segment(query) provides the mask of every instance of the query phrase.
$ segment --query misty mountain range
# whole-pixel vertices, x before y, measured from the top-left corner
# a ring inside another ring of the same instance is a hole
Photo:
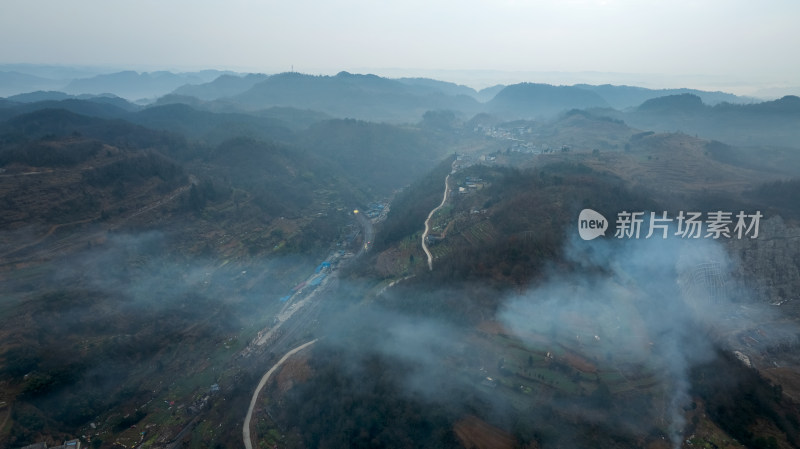
[[[469,87],[448,82],[424,78],[406,78],[392,79],[369,75],[355,75],[343,72],[333,76],[311,76],[292,72],[271,75],[259,74],[238,74],[230,71],[208,70],[184,73],[174,73],[166,71],[142,72],[126,71],[88,76],[82,71],[75,69],[6,65],[0,67],[0,96],[8,97],[38,91],[55,91],[73,95],[88,94],[111,94],[136,102],[147,103],[168,94],[208,101],[227,99],[245,106],[283,105],[288,95],[294,102],[303,102],[296,92],[321,94],[334,89],[361,99],[388,100],[398,94],[429,98],[425,101],[418,99],[413,106],[466,110],[491,101],[507,86],[498,85],[477,91]],[[634,107],[651,98],[682,93],[694,93],[711,105],[721,102],[746,103],[754,99],[718,92],[707,92],[690,89],[664,89],[658,90],[627,86],[594,86],[582,84],[573,86],[559,86],[561,93],[583,101],[567,101],[568,107],[581,107],[605,105],[619,109]],[[318,109],[324,106],[333,107],[320,99],[312,105]],[[527,89],[548,89],[545,84],[529,85]],[[592,92],[603,99],[599,101],[586,91]],[[526,110],[527,113],[538,114],[540,110]],[[530,95],[548,95],[543,92]],[[329,102],[337,99],[329,96]],[[464,99],[470,97],[475,102]]]
[[[592,85],[557,86],[538,83],[522,83],[505,86],[499,85],[478,91],[464,85],[424,78],[390,78],[342,72],[334,76],[316,76],[292,72],[273,75],[207,71],[179,74],[164,72],[138,73],[129,71],[72,80],[58,90],[36,90],[46,78],[14,72],[0,72],[0,84],[7,91],[29,88],[34,90],[0,99],[0,118],[46,108],[58,108],[89,116],[124,119],[139,124],[163,129],[167,126],[192,137],[218,142],[242,134],[258,138],[286,135],[279,128],[290,130],[330,118],[353,118],[375,122],[418,123],[428,111],[451,111],[454,120],[465,121],[488,114],[498,120],[547,120],[574,109],[589,110],[594,114],[620,120],[638,128],[699,134],[734,144],[755,145],[761,144],[791,146],[795,140],[800,106],[800,99],[791,95],[778,100],[761,102],[727,93],[684,89],[651,89],[630,86]],[[152,100],[131,102],[145,96]]]
[[[85,71],[61,67],[0,65],[0,96],[8,96],[40,90],[54,90],[70,94],[113,94],[132,101],[141,99],[162,96],[184,85],[206,83],[231,72],[215,70],[208,70],[186,73],[174,73],[166,71],[146,72],[124,71],[107,74],[91,74]]]

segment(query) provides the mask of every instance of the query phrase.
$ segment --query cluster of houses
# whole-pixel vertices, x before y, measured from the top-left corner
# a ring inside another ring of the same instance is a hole
[[[559,152],[570,152],[571,147],[567,145],[561,145],[560,149],[555,149],[545,144],[538,146],[532,142],[524,141],[516,141],[507,148],[508,152],[516,153],[520,153],[537,155],[544,154],[553,154]]]
[[[511,139],[531,134],[534,130],[530,127],[522,126],[508,127],[492,126],[479,124],[472,130],[476,133],[495,138],[504,139]]]
[[[376,218],[380,216],[385,211],[386,205],[382,203],[374,202],[369,204],[367,210],[363,213],[369,218]]]
[[[510,143],[506,150],[512,153],[519,153],[536,155],[545,154],[552,154],[559,151],[566,152],[570,150],[569,145],[564,145],[553,147],[548,144],[535,144],[531,139],[533,132],[533,128],[524,126],[510,127],[499,127],[484,125],[479,125],[474,128],[474,132],[498,139],[508,140]],[[480,159],[484,161],[489,159]]]
[[[458,190],[460,194],[467,194],[471,192],[476,191],[488,186],[488,183],[482,179],[477,177],[466,177],[463,186],[459,186]]]
[[[286,295],[278,299],[282,302],[287,302],[295,294],[301,291],[307,286],[316,287],[320,285],[332,270],[332,262],[328,261],[322,261],[316,268],[313,276],[305,281],[301,282],[291,289],[291,291]],[[338,250],[332,260],[334,262],[344,255],[344,251]]]

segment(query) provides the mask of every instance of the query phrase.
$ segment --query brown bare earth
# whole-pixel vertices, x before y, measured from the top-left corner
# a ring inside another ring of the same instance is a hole
[[[800,402],[800,379],[797,374],[797,367],[779,367],[777,368],[772,368],[762,369],[760,372],[775,385],[780,385],[782,388],[783,394],[796,402]]]
[[[489,334],[494,335],[496,334],[507,333],[506,329],[502,326],[498,321],[487,320],[480,323],[477,327],[479,331]]]
[[[595,373],[598,371],[596,366],[595,366],[584,358],[572,353],[567,353],[562,357],[564,361],[574,368],[580,371],[587,373]]]
[[[473,415],[469,415],[455,424],[454,431],[459,441],[466,449],[512,449],[517,447],[515,439],[509,434],[500,429],[489,424]]]
[[[309,353],[303,352],[286,361],[276,378],[276,386],[282,395],[296,384],[306,381],[312,375],[312,371],[308,364]]]
[[[393,248],[383,252],[378,255],[376,263],[376,268],[381,275],[390,275],[394,273],[398,270],[398,266],[402,256],[398,249]]]

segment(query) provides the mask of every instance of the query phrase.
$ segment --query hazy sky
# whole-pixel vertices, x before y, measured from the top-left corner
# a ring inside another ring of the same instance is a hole
[[[800,0],[652,0],[492,0],[431,1],[427,0],[262,1],[240,0],[0,0],[0,62],[102,65],[143,70],[216,68],[268,72],[295,70],[307,73],[335,73],[341,70],[394,74],[473,76],[475,83],[487,84],[494,78],[521,76],[535,77],[537,72],[600,72],[584,76],[628,82],[641,78],[646,83],[683,85],[704,83],[721,87],[750,85],[762,87],[800,85]],[[492,72],[462,74],[464,70],[487,70]],[[566,83],[574,82],[575,73],[564,77]],[[541,74],[541,78],[562,76]]]

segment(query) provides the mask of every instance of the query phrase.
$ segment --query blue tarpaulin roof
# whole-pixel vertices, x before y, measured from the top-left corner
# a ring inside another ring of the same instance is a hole
[[[330,268],[331,266],[330,262],[324,261],[326,262],[323,262],[316,268],[315,273],[319,273],[320,272],[325,268]]]
[[[324,280],[326,276],[327,275],[323,274],[318,277],[314,279],[310,282],[310,285],[314,286],[318,286]]]

